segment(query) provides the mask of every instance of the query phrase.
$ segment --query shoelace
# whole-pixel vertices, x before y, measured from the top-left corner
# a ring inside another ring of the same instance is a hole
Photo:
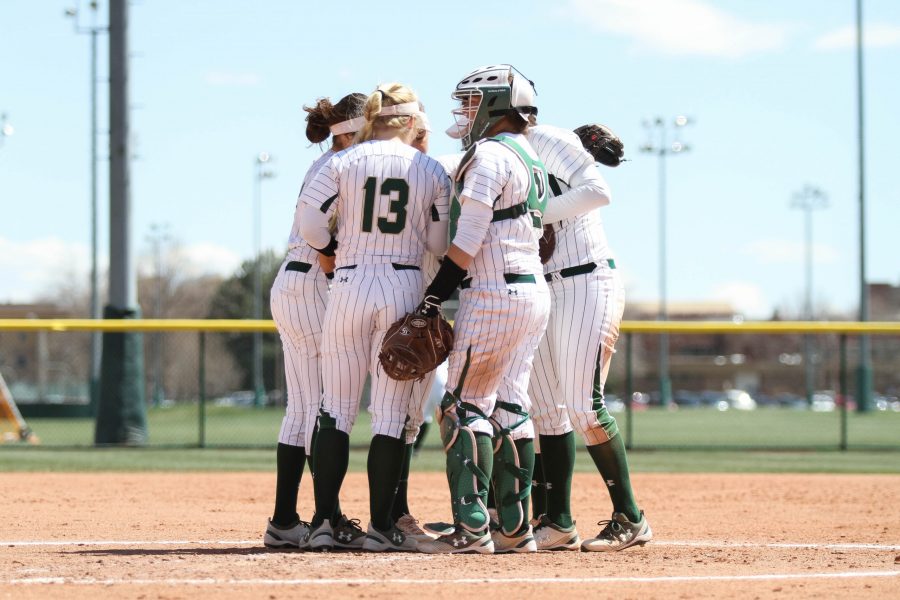
[[[602,537],[604,533],[608,532],[612,534],[616,534],[620,533],[624,531],[624,529],[620,523],[616,521],[612,520],[602,520],[597,523],[597,525],[603,527],[597,537]]]
[[[338,526],[346,526],[362,534],[361,523],[360,519],[348,519],[346,516],[342,515],[342,523]]]

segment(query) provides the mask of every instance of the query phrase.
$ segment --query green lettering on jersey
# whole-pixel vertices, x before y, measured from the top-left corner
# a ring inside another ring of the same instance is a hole
[[[398,234],[405,229],[407,214],[406,208],[409,194],[409,185],[406,180],[398,178],[386,178],[380,188],[380,195],[390,197],[388,215],[395,215],[393,220],[380,216],[377,221],[378,230],[386,234]],[[365,232],[372,232],[377,182],[376,177],[368,177],[364,185],[365,193],[363,207],[363,212],[361,229]]]
[[[502,143],[516,153],[532,176],[527,197],[527,205],[535,220],[535,227],[542,228],[541,219],[547,203],[549,186],[547,170],[540,160],[532,157],[524,148],[509,136],[501,134],[489,139]]]

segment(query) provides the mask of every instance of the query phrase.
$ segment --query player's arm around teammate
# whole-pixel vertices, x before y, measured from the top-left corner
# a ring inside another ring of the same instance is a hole
[[[374,551],[415,549],[415,542],[396,527],[391,511],[404,451],[403,431],[412,392],[412,381],[392,381],[379,367],[377,355],[388,326],[415,308],[424,288],[420,269],[426,246],[436,252],[446,245],[446,234],[440,235],[449,210],[449,184],[440,164],[409,146],[416,133],[414,116],[419,107],[416,95],[402,84],[384,84],[368,97],[365,109],[366,123],[358,138],[361,143],[329,160],[302,194],[301,233],[311,246],[336,259],[335,278],[323,326],[323,392],[317,444],[317,470],[314,486],[317,509],[311,525],[310,548],[327,549],[336,543],[329,519],[347,468],[350,432],[357,416],[362,388],[367,371],[371,376],[372,439],[368,464],[371,520],[363,548]],[[332,234],[327,222],[335,215],[336,233]]]
[[[320,349],[322,326],[328,291],[326,277],[318,263],[318,254],[300,237],[298,214],[297,208],[288,241],[288,251],[271,289],[271,311],[283,344],[287,390],[286,410],[279,434],[277,450],[277,474],[274,512],[264,535],[264,545],[273,548],[288,548],[301,547],[309,525],[301,521],[297,512],[298,489],[307,459],[313,471],[313,437],[321,394]],[[328,98],[320,98],[313,107],[303,107],[307,114],[306,136],[311,143],[322,143],[331,137],[331,148],[315,161],[304,176],[304,185],[310,181],[322,165],[335,153],[351,145],[355,134],[364,124],[363,110],[366,96],[362,94],[349,94],[333,105]]]
[[[514,363],[530,366],[531,356],[546,325],[549,299],[537,252],[541,209],[545,200],[546,173],[522,134],[534,109],[532,83],[507,65],[479,69],[459,83],[453,97],[460,101],[461,137],[468,152],[457,171],[458,188],[451,211],[451,245],[418,310],[435,312],[458,286],[462,287],[445,397],[441,406],[441,432],[447,458],[454,530],[432,542],[420,543],[420,550],[431,553],[534,551],[534,544],[527,521],[500,523],[506,540],[492,539],[485,502],[494,464],[494,448],[510,458],[502,470],[515,481],[507,489],[519,515],[528,495],[533,453],[530,439],[512,440],[511,431],[518,423],[498,428],[489,419],[495,416],[498,389]],[[509,405],[515,406],[517,398],[509,398]],[[476,140],[493,138],[476,146]],[[523,376],[527,388],[527,369]]]

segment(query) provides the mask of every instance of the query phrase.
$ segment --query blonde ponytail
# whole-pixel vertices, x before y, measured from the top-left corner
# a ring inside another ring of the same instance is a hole
[[[414,119],[414,115],[402,115],[380,116],[380,112],[385,107],[414,102],[418,102],[416,95],[411,89],[401,83],[387,83],[379,86],[366,100],[364,111],[366,122],[362,129],[357,134],[353,143],[357,143],[373,139],[376,129],[390,128],[401,129],[409,126],[410,119]]]

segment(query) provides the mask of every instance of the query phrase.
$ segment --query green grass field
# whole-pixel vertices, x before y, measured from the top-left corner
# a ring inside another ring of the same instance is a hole
[[[837,448],[840,440],[841,417],[839,412],[815,412],[780,409],[762,409],[755,411],[718,411],[710,409],[658,410],[635,411],[630,438],[626,414],[616,413],[620,428],[633,447],[669,447],[686,446],[702,448]],[[275,443],[283,414],[283,408],[210,407],[206,408],[205,445],[209,447],[272,447]],[[168,408],[148,409],[149,446],[198,446],[200,438],[197,405],[179,405]],[[900,412],[873,412],[863,415],[850,412],[848,416],[848,441],[851,448],[900,448]],[[41,439],[44,446],[92,446],[95,423],[90,419],[50,419],[34,418],[28,423]],[[351,444],[366,445],[370,434],[368,412],[362,411],[352,434]],[[438,447],[437,433],[431,432],[426,444]]]
[[[900,413],[884,412],[848,415],[849,452],[837,452],[840,430],[840,414],[785,410],[731,411],[697,410],[672,411],[652,410],[634,414],[631,460],[635,472],[745,472],[900,473]],[[205,434],[206,448],[196,448],[200,436],[197,406],[180,406],[148,410],[150,445],[145,448],[92,448],[93,421],[89,419],[33,419],[28,422],[42,439],[42,446],[26,447],[15,444],[0,447],[0,471],[183,470],[274,470],[274,447],[283,411],[275,408],[208,407]],[[352,435],[351,469],[364,471],[369,430],[368,413],[362,412]],[[436,430],[432,428],[414,467],[421,470],[443,470],[443,459]],[[586,453],[580,451],[576,469],[589,472],[592,468]],[[626,415],[617,414],[621,431],[628,431]]]

